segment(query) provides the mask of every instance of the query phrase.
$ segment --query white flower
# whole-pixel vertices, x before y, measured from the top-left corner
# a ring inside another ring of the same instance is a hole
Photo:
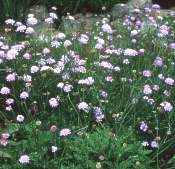
[[[72,44],[70,40],[66,40],[64,43],[64,47],[68,47],[72,45]]]
[[[55,153],[58,149],[56,146],[52,146],[51,149],[52,153]]]
[[[23,155],[19,158],[19,162],[22,164],[26,164],[30,162],[30,159],[28,155]]]
[[[26,26],[24,25],[20,25],[22,26],[18,26],[16,30],[16,32],[25,32],[26,28]]]
[[[24,91],[24,92],[21,93],[20,96],[21,99],[26,99],[30,96],[29,95],[28,93]]]
[[[30,71],[32,74],[38,72],[39,71],[39,67],[37,66],[32,66]]]
[[[25,32],[27,34],[32,34],[36,31],[31,27],[28,27]]]
[[[88,104],[85,102],[80,102],[78,105],[78,109],[81,110],[86,111],[84,112],[88,112],[90,108]]]
[[[128,49],[124,50],[124,56],[137,56],[138,54],[138,52],[136,50],[132,49]]]
[[[62,40],[65,39],[66,35],[64,33],[60,32],[60,34],[59,32],[57,36],[56,34],[56,38],[58,38]]]
[[[17,119],[18,122],[23,122],[24,120],[24,116],[22,115],[18,115],[16,119]]]
[[[2,87],[0,91],[0,94],[5,95],[9,94],[10,93],[10,89],[7,87]]]
[[[50,98],[52,99],[49,99],[49,105],[54,108],[57,107],[58,107],[59,103],[58,104],[58,99],[54,98]]]
[[[63,88],[64,84],[64,83],[61,82],[57,84],[58,89],[59,88]]]
[[[26,82],[31,82],[32,81],[32,77],[29,75],[24,74],[23,76],[23,80]]]
[[[56,14],[51,12],[50,14],[49,12],[49,16],[53,19],[58,19],[57,15]]]
[[[34,17],[29,17],[27,20],[27,24],[30,25],[36,25],[38,22],[36,18]]]

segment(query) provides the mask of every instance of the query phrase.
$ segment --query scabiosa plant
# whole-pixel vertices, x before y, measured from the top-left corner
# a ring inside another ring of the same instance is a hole
[[[22,115],[18,115],[16,118],[17,121],[21,123],[22,122],[24,121],[24,116]]]
[[[163,65],[163,59],[160,57],[156,57],[156,59],[154,61],[154,65],[157,67],[162,67]]]
[[[173,106],[171,105],[172,104],[166,101],[165,101],[161,103],[160,102],[160,106],[165,110],[163,111],[170,112],[173,110]]]
[[[168,85],[172,86],[174,84],[174,80],[173,79],[168,77],[169,78],[165,78],[164,82]]]
[[[152,74],[150,70],[144,70],[143,72],[143,76],[146,77],[151,77]]]
[[[108,24],[103,24],[102,26],[102,30],[103,32],[111,34],[112,33],[112,29],[110,25]]]
[[[138,52],[136,50],[132,49],[125,49],[124,52],[124,56],[137,56],[138,54]]]
[[[11,82],[16,80],[16,78],[15,73],[11,73],[13,74],[8,74],[6,77],[6,81]]]
[[[30,163],[30,157],[27,155],[21,155],[19,159],[19,162],[22,164],[26,164]]]
[[[104,118],[104,114],[100,107],[95,107],[95,108],[94,112],[95,116],[97,122],[101,122]]]
[[[0,91],[0,94],[5,95],[10,94],[10,89],[7,87],[2,87]]]
[[[85,102],[80,102],[78,105],[78,109],[86,112],[89,112],[90,108],[88,104]]]
[[[70,129],[66,128],[65,128],[61,130],[59,135],[61,136],[65,136],[63,137],[70,135],[71,133]]]
[[[25,99],[29,98],[29,93],[25,91],[24,91],[20,93],[20,98],[23,100],[27,100]]]
[[[148,129],[148,126],[143,120],[140,125],[140,130],[144,131],[145,133]]]
[[[59,103],[57,98],[50,98],[49,101],[49,105],[53,108],[58,107]]]

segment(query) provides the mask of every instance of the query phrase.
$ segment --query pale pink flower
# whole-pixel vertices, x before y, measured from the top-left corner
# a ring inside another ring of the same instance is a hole
[[[30,159],[28,155],[22,155],[21,157],[20,155],[19,162],[22,164],[28,164],[30,161]]]
[[[71,134],[71,133],[70,129],[66,128],[62,129],[60,132],[60,136],[67,136]]]

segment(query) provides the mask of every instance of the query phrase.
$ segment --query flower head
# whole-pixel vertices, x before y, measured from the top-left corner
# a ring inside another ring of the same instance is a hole
[[[60,132],[60,136],[67,136],[71,134],[71,133],[70,129],[66,128],[62,129]]]
[[[22,164],[28,164],[30,161],[30,159],[28,155],[22,155],[21,157],[20,155],[19,162]]]

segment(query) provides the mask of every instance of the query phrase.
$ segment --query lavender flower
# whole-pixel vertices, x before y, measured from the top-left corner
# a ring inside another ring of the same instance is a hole
[[[10,89],[7,87],[2,87],[0,91],[0,94],[5,95],[10,94]]]
[[[100,107],[95,107],[95,111],[94,112],[96,119],[97,122],[101,122],[104,118],[104,114],[101,109]]]
[[[146,123],[142,121],[140,125],[140,130],[144,131],[145,133],[148,129],[148,127]]]
[[[28,92],[24,91],[20,94],[20,98],[26,100],[29,96]]]

